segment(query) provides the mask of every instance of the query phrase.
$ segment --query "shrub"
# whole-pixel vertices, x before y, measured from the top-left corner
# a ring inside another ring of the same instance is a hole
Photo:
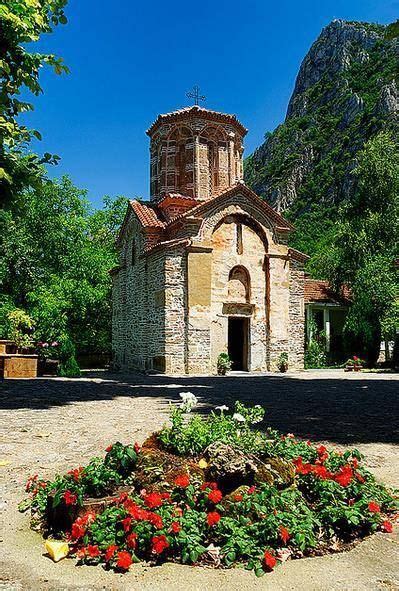
[[[280,354],[278,362],[278,368],[281,373],[286,372],[288,368],[288,353],[284,352]]]
[[[232,366],[232,362],[228,354],[226,353],[220,353],[218,357],[217,364],[217,373],[220,375],[225,375],[227,371],[230,371]]]
[[[312,340],[307,346],[305,353],[304,359],[304,363],[305,369],[314,369],[326,367],[327,363],[327,358],[325,349],[324,345],[320,342],[316,340]]]
[[[263,421],[264,411],[259,405],[249,409],[237,400],[234,408],[235,412],[231,415],[225,413],[229,408],[225,406],[216,407],[216,412],[211,412],[210,416],[206,421],[197,415],[189,419],[185,417],[185,407],[183,402],[179,407],[173,408],[171,412],[171,427],[164,427],[158,435],[165,448],[181,455],[195,455],[201,453],[212,443],[216,441],[233,444],[245,451],[255,450],[260,440],[260,434],[251,429],[251,425]]]
[[[8,313],[7,317],[9,325],[9,338],[17,345],[18,349],[31,347],[33,344],[33,333],[35,324],[31,317],[22,309],[14,309]]]
[[[59,353],[60,364],[58,370],[58,375],[64,377],[80,377],[80,369],[75,357],[75,348],[72,342],[69,338],[65,338],[62,342],[60,346]]]

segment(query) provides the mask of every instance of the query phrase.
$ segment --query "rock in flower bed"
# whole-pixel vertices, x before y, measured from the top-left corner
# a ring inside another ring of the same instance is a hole
[[[21,511],[30,507],[32,527],[41,530],[44,536],[64,541],[67,545],[56,545],[56,559],[68,553],[80,562],[126,572],[134,562],[143,560],[155,563],[167,561],[222,567],[242,565],[260,575],[273,569],[277,562],[339,550],[378,530],[388,532],[392,530],[392,516],[398,506],[393,493],[379,483],[362,465],[362,459],[357,449],[343,453],[266,428],[261,431],[253,426],[263,421],[264,411],[259,405],[248,409],[238,401],[230,414],[226,406],[219,407],[206,418],[189,414],[196,402],[194,395],[183,392],[181,405],[172,405],[171,424],[147,439],[142,446],[117,443],[107,448],[105,458],[93,458],[87,466],[74,469],[50,482],[34,476],[27,483],[28,500],[21,503]],[[51,543],[46,545],[51,553]]]

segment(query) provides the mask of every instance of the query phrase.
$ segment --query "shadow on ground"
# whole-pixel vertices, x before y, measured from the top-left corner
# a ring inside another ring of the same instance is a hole
[[[220,404],[233,405],[237,399],[253,404],[261,404],[266,410],[265,425],[306,438],[332,441],[338,443],[369,443],[374,442],[399,443],[399,380],[367,379],[345,380],[338,377],[325,379],[271,375],[264,376],[182,377],[100,374],[91,373],[81,380],[62,380],[47,378],[36,380],[13,380],[0,383],[0,409],[44,409],[76,402],[107,400],[120,396],[131,397],[157,397],[167,402],[179,400],[179,392],[191,390],[199,397],[201,404],[196,412],[205,413]]]

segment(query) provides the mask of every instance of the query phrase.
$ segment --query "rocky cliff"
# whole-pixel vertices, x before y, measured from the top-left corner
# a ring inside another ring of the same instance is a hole
[[[351,197],[353,182],[351,173],[358,151],[369,138],[382,129],[390,129],[398,137],[399,101],[399,22],[386,26],[364,23],[335,20],[323,29],[318,39],[313,43],[300,68],[285,120],[246,161],[245,178],[248,185],[291,219],[302,219],[302,226],[332,219],[340,202]],[[299,241],[296,246],[305,248]]]

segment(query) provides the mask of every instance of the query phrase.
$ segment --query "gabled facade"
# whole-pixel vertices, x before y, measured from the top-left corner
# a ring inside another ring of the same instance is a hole
[[[228,352],[233,360],[233,369],[251,371],[276,370],[281,353],[288,353],[290,370],[303,368],[304,338],[304,263],[307,257],[286,245],[293,226],[248,188],[242,181],[242,143],[246,130],[235,117],[195,107],[160,116],[147,132],[151,139],[151,200],[147,202],[131,201],[119,235],[120,263],[113,271],[113,352],[115,365],[126,370],[152,370],[175,374],[215,374],[219,353]]]

